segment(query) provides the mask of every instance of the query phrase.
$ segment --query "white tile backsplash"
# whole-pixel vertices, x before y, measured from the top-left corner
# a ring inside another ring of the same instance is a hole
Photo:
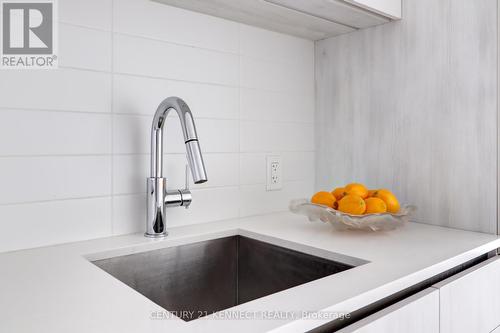
[[[115,152],[121,154],[126,154],[149,153],[151,148],[150,143],[152,116],[116,115],[114,118],[114,134],[113,143]],[[197,132],[200,138],[200,145],[203,152],[238,152],[238,120],[212,119],[196,119]],[[164,153],[185,153],[185,146],[180,123],[177,119],[170,119],[164,126]],[[152,112],[154,115],[155,108]]]
[[[64,67],[71,67],[96,70],[101,71],[111,71],[111,56],[112,52],[111,37],[111,32],[77,26],[61,23],[59,25],[59,66]]]
[[[34,110],[6,109],[0,109],[0,156],[62,155],[89,154],[111,154],[111,115],[107,114]]]
[[[239,217],[240,203],[240,187],[222,187],[220,188],[212,188],[193,190],[193,198],[194,199],[200,202],[196,205],[192,204],[188,209],[183,208],[172,210],[168,218],[170,219],[168,223],[173,226],[187,224],[192,224],[227,219]]]
[[[284,181],[314,181],[315,171],[315,165],[314,161],[315,157],[315,153],[311,151],[306,151],[304,152],[285,152],[282,154],[283,166],[283,177]]]
[[[272,121],[285,121],[309,123],[314,123],[314,94],[305,92],[297,93],[266,91],[259,89],[240,88],[240,104],[241,112],[240,119],[245,120]]]
[[[304,123],[271,122],[255,121],[240,121],[240,148],[241,152],[255,152],[262,151],[266,152],[281,151],[314,151],[314,124]]]
[[[241,87],[265,90],[301,94],[305,94],[313,96],[314,92],[314,85],[310,87],[305,85],[306,82],[314,82],[314,73],[311,73],[307,68],[308,63],[299,64],[274,60],[263,60],[242,55],[240,61],[240,81]],[[309,66],[313,66],[313,61],[311,61]]]
[[[176,95],[186,100],[193,112],[207,169],[209,182],[201,185],[191,185],[194,201],[190,209],[168,209],[168,226],[190,224],[286,210],[291,198],[309,196],[313,188],[314,172],[314,50],[312,42],[144,0],[59,0],[60,69],[45,71],[2,71],[0,78],[0,169],[0,251],[4,251],[134,232],[143,232],[145,215],[145,180],[149,173],[150,132],[152,117],[159,103],[168,96]],[[170,188],[184,187],[185,151],[177,115],[173,111],[166,125],[164,151],[164,173]],[[265,192],[265,158],[267,154],[281,154],[283,159],[284,186],[282,191]],[[16,236],[19,223],[32,231],[31,235]]]
[[[111,232],[111,198],[103,197],[72,200],[67,200],[31,203],[24,204],[0,205],[0,227],[2,231],[0,235],[0,252],[18,249],[42,246],[58,243],[62,243],[110,236]],[[20,232],[20,230],[28,230],[28,232]]]
[[[111,74],[89,71],[62,68],[57,70],[3,70],[0,76],[0,107],[7,107],[29,109],[42,109],[72,111],[99,112],[109,112],[109,106],[111,102]]]
[[[0,194],[0,204],[20,203],[34,201],[42,201],[82,197],[107,196],[111,195],[111,156],[51,156],[47,157],[28,157],[0,158],[0,163],[2,170],[0,174],[0,183],[2,187]]]
[[[238,82],[238,67],[239,59],[237,55],[171,43],[114,33],[114,70],[118,73],[122,73],[166,78],[186,81],[201,82],[236,86]]]
[[[240,25],[240,53],[243,55],[264,60],[284,62],[289,62],[293,64],[311,64],[314,60],[314,43],[313,41],[285,35],[278,33],[247,25]]]
[[[192,110],[196,110],[195,118],[203,118],[238,119],[239,113],[239,89],[236,87],[231,87],[216,85],[195,83],[128,75],[114,75],[113,94],[113,113],[140,114],[151,116],[152,111],[158,107],[159,102],[167,96],[180,96],[186,101]]]
[[[240,152],[240,182],[242,185],[246,185],[265,184],[266,180],[266,153],[261,152],[253,153],[248,153]]]
[[[150,156],[146,154],[138,155],[115,155],[113,158],[113,194],[134,194],[146,192],[146,178],[150,176],[149,172],[150,162]],[[239,153],[207,153],[203,156],[207,171],[210,177],[209,182],[199,185],[194,185],[190,175],[189,174],[190,187],[197,188],[235,186],[239,185]],[[172,188],[184,188],[185,184],[185,175],[186,159],[184,154],[164,154],[164,176],[167,180],[168,186]]]
[[[234,22],[173,7],[166,7],[165,5],[152,1],[120,0],[114,2],[114,15],[115,31],[118,32],[152,39],[156,39],[178,44],[229,52],[237,54],[239,46],[238,24]]]
[[[83,1],[79,0],[58,0],[59,20],[62,22],[110,31],[112,28],[112,6],[113,0],[87,0]]]
[[[291,199],[306,197],[310,196],[313,190],[313,183],[309,181],[299,182],[285,182],[281,191],[266,191],[265,188],[266,188],[265,184],[259,185],[242,185],[241,187],[240,208],[241,206],[240,215],[244,216],[265,214],[274,212],[278,210],[286,210]]]

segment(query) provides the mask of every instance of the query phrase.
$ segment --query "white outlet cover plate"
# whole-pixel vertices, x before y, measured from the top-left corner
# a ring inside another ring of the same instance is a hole
[[[283,171],[282,173],[283,166],[281,156],[277,155],[267,155],[266,158],[266,175],[267,173],[266,182],[266,190],[269,191],[278,190],[282,189],[283,185]]]

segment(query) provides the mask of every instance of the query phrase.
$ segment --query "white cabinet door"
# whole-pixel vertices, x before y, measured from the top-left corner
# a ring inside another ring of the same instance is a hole
[[[429,288],[380,311],[353,324],[339,331],[343,333],[404,333],[439,333],[439,293],[437,289]]]
[[[440,321],[441,333],[490,333],[500,325],[500,257],[497,256],[447,279],[435,285],[440,291]]]

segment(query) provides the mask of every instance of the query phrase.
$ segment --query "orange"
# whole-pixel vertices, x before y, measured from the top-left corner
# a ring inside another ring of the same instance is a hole
[[[345,188],[343,187],[338,187],[333,190],[332,193],[338,201],[339,200],[345,195]]]
[[[336,204],[336,200],[332,193],[324,191],[320,191],[313,195],[312,199],[311,197],[311,202],[315,204],[326,205],[324,206],[332,207],[333,209],[335,202]]]
[[[387,211],[391,213],[398,213],[400,209],[400,205],[397,198],[393,193],[386,189],[380,189],[375,192],[373,196],[374,197],[382,199],[386,204],[387,206]]]
[[[363,184],[355,183],[350,183],[352,184],[348,184],[345,188],[345,192],[348,194],[354,194],[359,196],[364,199],[367,198],[368,194],[368,190]]]
[[[381,213],[385,213],[387,210],[387,206],[385,202],[381,199],[372,197],[373,198],[369,198],[365,199],[366,209],[365,214]]]
[[[368,198],[373,197],[374,193],[378,190],[368,190],[368,197],[367,195]]]
[[[365,202],[362,197],[359,196],[354,194],[347,194],[339,201],[338,206],[338,210],[339,210],[345,213],[356,215],[363,215],[366,209],[366,205]]]

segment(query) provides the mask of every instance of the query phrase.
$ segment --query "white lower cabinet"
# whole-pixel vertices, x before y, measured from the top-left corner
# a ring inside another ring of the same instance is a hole
[[[359,321],[339,331],[343,333],[439,333],[500,333],[500,256],[496,256],[448,278],[416,294]]]
[[[440,296],[440,333],[489,333],[496,329],[500,324],[500,257],[496,256],[435,285],[433,286],[439,290]]]
[[[439,333],[439,293],[437,289],[429,288],[384,309],[353,324],[339,331],[343,333],[396,333]]]

